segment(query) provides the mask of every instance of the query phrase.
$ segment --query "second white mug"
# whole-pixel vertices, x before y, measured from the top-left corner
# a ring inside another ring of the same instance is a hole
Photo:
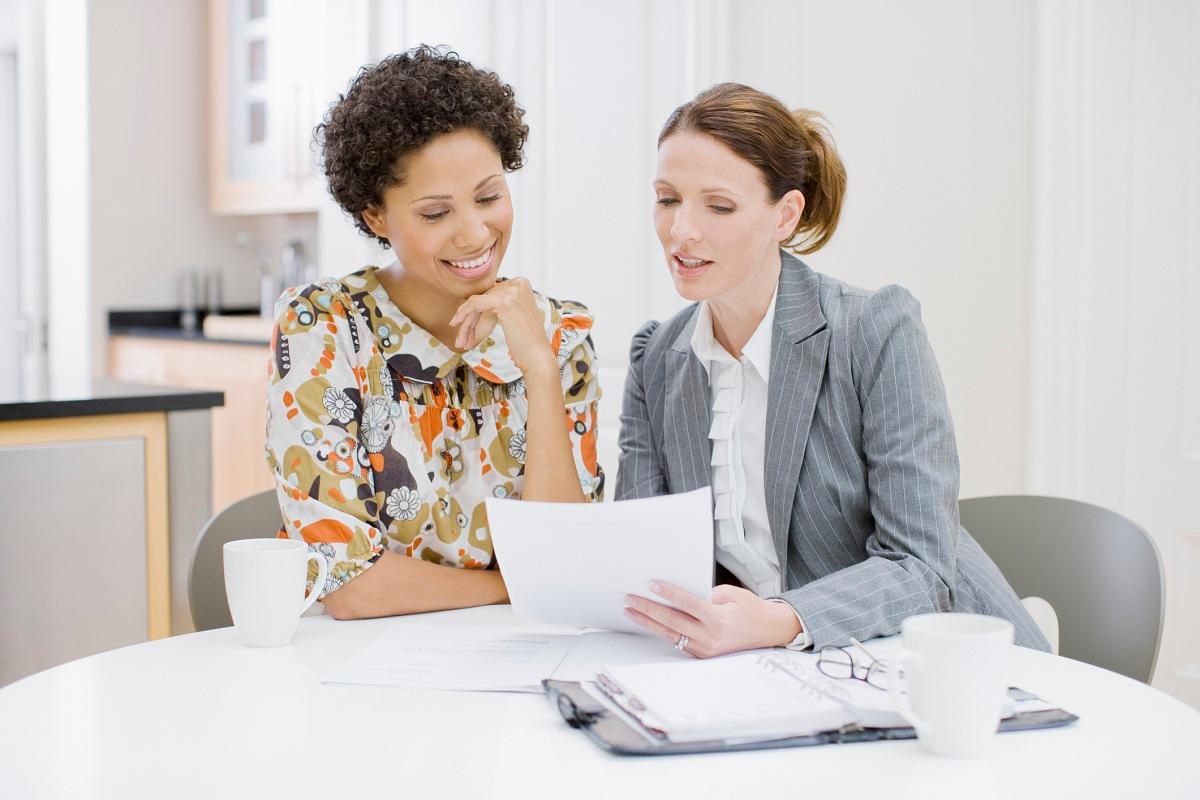
[[[1009,663],[1014,630],[1010,622],[996,617],[958,613],[933,613],[913,616],[903,621],[901,628],[903,652],[889,667],[891,693],[900,713],[916,730],[920,744],[928,752],[939,756],[967,757],[980,755],[987,751],[996,733],[1001,718],[1009,684]]]

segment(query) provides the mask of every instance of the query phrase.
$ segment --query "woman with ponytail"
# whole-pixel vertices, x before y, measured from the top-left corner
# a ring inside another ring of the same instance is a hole
[[[937,365],[911,293],[896,285],[868,292],[813,271],[797,257],[825,246],[836,229],[846,188],[846,172],[821,116],[809,110],[790,112],[777,99],[743,85],[721,83],[672,112],[659,137],[654,222],[676,290],[693,304],[664,323],[650,322],[634,336],[621,420],[617,500],[713,487],[717,587],[704,599],[665,583],[651,584],[647,597],[630,595],[626,615],[698,658],[768,646],[824,647],[896,633],[903,619],[918,612],[963,611],[1005,617],[1015,624],[1017,644],[1048,650],[1049,645],[995,565],[961,526],[957,509],[959,469],[952,423]]]

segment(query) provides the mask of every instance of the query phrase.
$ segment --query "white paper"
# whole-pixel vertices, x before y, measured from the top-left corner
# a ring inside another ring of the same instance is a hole
[[[692,492],[611,503],[547,503],[489,498],[485,502],[494,549],[515,613],[548,622],[644,634],[648,632],[623,615],[627,593],[653,597],[647,586],[654,580],[668,581],[706,599],[711,596],[713,573],[713,533],[711,493],[708,486]]]
[[[551,633],[513,629],[405,625],[383,634],[364,650],[323,678],[323,683],[391,686],[414,689],[541,692],[540,681],[553,674],[579,636],[575,633]]]
[[[693,657],[674,649],[670,642],[658,637],[641,636],[629,633],[599,630],[587,632],[577,637],[565,659],[558,666],[551,677],[557,680],[580,682],[589,682],[594,680],[597,673],[610,666],[675,661],[694,661]]]
[[[805,682],[765,666],[764,659],[772,657],[771,651],[753,651],[684,664],[663,663],[605,667],[603,674],[614,687],[614,702],[639,709],[637,716],[648,726],[665,732],[672,741],[691,741],[737,737],[767,738],[800,735],[838,728],[856,718],[847,704],[818,691]]]

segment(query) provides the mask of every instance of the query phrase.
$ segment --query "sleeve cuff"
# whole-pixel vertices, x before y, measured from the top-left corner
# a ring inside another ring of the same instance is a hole
[[[768,602],[782,603],[793,610],[801,627],[801,632],[789,643],[783,646],[790,648],[802,650],[808,650],[812,645],[811,638],[808,632],[808,629],[799,613],[792,604],[781,598],[769,598]]]

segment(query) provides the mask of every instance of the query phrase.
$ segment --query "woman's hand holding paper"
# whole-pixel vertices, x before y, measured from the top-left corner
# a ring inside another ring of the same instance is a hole
[[[751,649],[784,645],[794,640],[801,630],[799,619],[788,604],[767,601],[745,589],[728,585],[714,586],[711,602],[666,582],[657,582],[650,585],[650,590],[672,605],[637,595],[627,595],[625,614],[637,624],[677,645],[684,635],[688,638],[681,649],[691,655],[704,658]]]

